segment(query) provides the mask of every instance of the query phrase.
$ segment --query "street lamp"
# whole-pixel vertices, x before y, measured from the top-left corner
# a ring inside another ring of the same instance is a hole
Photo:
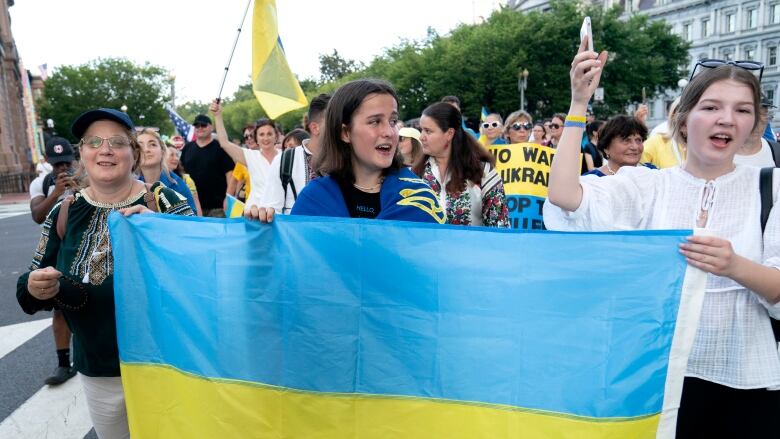
[[[120,108],[121,111],[125,113],[127,113],[128,109],[128,108],[124,103]]]
[[[170,73],[168,77],[168,78],[170,85],[170,102],[171,106],[175,108],[175,81],[176,77],[174,73]]]
[[[528,69],[524,69],[518,73],[518,89],[520,93],[521,98],[520,99],[520,109],[525,112],[525,98],[524,94],[527,87],[527,81],[529,74]]]

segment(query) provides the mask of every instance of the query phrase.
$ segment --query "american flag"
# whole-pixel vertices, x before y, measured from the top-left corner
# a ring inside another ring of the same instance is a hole
[[[179,115],[170,106],[166,106],[166,110],[171,120],[175,126],[180,135],[184,137],[188,141],[195,141],[195,136],[194,127],[186,121]]]

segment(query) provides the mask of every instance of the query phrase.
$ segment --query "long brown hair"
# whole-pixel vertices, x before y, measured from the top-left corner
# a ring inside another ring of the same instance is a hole
[[[754,116],[754,124],[751,131],[755,129],[759,121],[760,101],[760,83],[754,74],[742,68],[729,65],[724,65],[713,69],[707,69],[695,76],[685,88],[680,98],[680,102],[671,118],[671,130],[675,139],[681,143],[686,143],[686,139],[682,132],[683,127],[687,121],[689,115],[705,91],[713,84],[720,81],[730,79],[749,87],[753,98]]]
[[[462,127],[462,117],[460,111],[450,104],[444,103],[435,103],[425,109],[421,115],[431,118],[442,131],[446,131],[452,128],[455,132],[452,140],[448,168],[450,179],[446,186],[447,193],[459,193],[465,189],[467,180],[479,185],[483,177],[485,162],[495,166],[495,157],[472,136],[464,131]],[[414,165],[412,171],[419,176],[423,175],[426,164],[430,156],[426,154],[422,154]]]
[[[398,102],[397,94],[391,85],[385,81],[374,79],[362,79],[349,82],[337,89],[330,100],[325,113],[325,122],[320,143],[320,153],[315,156],[314,167],[319,175],[328,175],[339,180],[354,183],[355,179],[352,167],[352,145],[343,141],[341,136],[343,128],[351,125],[353,114],[362,103],[366,97],[372,94],[386,94],[391,96]],[[390,167],[383,170],[383,175],[402,169],[403,164],[399,154],[395,154]]]

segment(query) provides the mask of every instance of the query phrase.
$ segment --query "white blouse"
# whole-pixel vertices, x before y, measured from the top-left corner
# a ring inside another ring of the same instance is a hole
[[[710,182],[694,177],[680,167],[654,170],[643,167],[621,167],[616,175],[606,177],[586,176],[579,179],[583,190],[582,203],[575,212],[567,212],[546,201],[543,214],[546,227],[551,230],[594,231],[646,229],[693,229],[702,206],[707,186],[711,203],[706,228],[714,235],[729,240],[736,253],[755,262],[780,269],[780,209],[777,204],[780,185],[780,172],[775,168],[773,188],[774,204],[762,238],[760,219],[759,168],[737,165],[735,170]],[[771,305],[760,296],[728,278],[708,274],[706,290],[699,326],[689,359],[686,375],[741,389],[764,388],[780,385],[780,356],[771,328],[769,316],[780,317],[780,304]]]
[[[270,172],[272,160],[270,161],[264,157],[260,150],[243,149],[243,150],[251,185],[251,193],[261,195],[263,191],[267,177]],[[276,153],[275,157],[281,153],[275,149]]]

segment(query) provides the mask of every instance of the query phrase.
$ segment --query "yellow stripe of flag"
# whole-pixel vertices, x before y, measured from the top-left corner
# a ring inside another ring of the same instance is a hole
[[[277,21],[277,14],[275,0],[256,0],[253,15],[253,60],[252,67],[253,89],[255,95],[261,105],[270,118],[275,118],[290,111],[307,106],[308,102],[297,80],[293,74],[287,62],[279,39]]]

